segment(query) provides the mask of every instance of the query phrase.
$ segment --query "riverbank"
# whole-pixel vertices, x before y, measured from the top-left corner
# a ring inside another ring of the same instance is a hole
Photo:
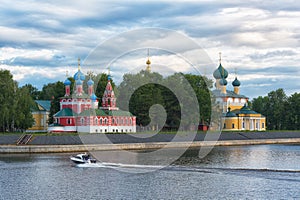
[[[191,138],[191,134],[187,133],[171,134],[157,134],[152,136],[148,133],[140,133],[132,135],[122,134],[104,134],[62,135],[57,134],[53,135],[36,135],[25,145],[17,145],[17,141],[22,136],[19,134],[0,135],[0,153],[51,153],[72,152],[95,151],[133,150],[145,150],[165,148],[195,148],[209,146],[222,146],[245,145],[279,144],[300,144],[300,131],[287,131],[285,132],[224,132],[220,134],[214,133],[207,134],[203,133],[198,133],[195,137]]]
[[[75,152],[98,151],[107,151],[130,150],[149,150],[165,148],[195,148],[217,146],[227,146],[250,145],[278,144],[300,144],[300,138],[286,138],[284,139],[263,139],[241,140],[234,140],[212,141],[205,141],[183,142],[167,142],[145,143],[130,143],[108,144],[100,144],[62,145],[0,145],[0,153],[58,153]]]

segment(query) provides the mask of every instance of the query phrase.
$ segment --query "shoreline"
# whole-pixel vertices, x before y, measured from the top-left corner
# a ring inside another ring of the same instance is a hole
[[[200,141],[186,142],[182,141],[178,142],[160,142],[138,143],[129,143],[107,144],[94,144],[60,145],[0,145],[0,154],[14,154],[43,153],[69,153],[74,152],[97,151],[108,151],[131,150],[151,150],[165,148],[171,149],[172,148],[193,148],[219,146],[238,146],[255,145],[278,144],[300,144],[300,138],[281,138],[277,139],[262,139],[240,140],[230,140],[208,141]]]

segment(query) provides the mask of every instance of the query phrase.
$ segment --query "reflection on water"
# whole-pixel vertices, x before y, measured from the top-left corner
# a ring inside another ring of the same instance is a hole
[[[135,173],[136,171],[147,172],[147,168],[157,168],[164,160],[168,159],[168,155],[161,155],[151,160],[145,161],[142,153],[135,158],[133,162],[152,164],[152,166],[146,166],[134,164],[130,165],[118,162],[102,164],[92,167],[75,167],[69,160],[70,154],[0,155],[0,199],[203,199],[219,199],[223,198],[228,199],[295,199],[300,198],[299,188],[300,182],[300,145],[264,145],[260,146],[217,147],[209,155],[202,159],[198,157],[199,150],[195,149],[189,150],[179,159],[170,166],[150,173]],[[106,152],[107,161],[117,161],[113,157],[116,153]],[[122,167],[134,173],[125,173],[119,170]]]

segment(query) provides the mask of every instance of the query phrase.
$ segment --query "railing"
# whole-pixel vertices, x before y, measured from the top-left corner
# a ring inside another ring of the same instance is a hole
[[[24,145],[28,144],[31,139],[32,139],[33,135],[31,134],[23,134],[17,141],[17,145]]]

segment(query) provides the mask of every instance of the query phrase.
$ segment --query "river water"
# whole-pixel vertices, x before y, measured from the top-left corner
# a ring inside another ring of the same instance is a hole
[[[166,155],[157,158],[157,165],[147,166],[141,165],[107,164],[90,167],[82,167],[73,165],[69,159],[70,154],[44,154],[22,155],[0,155],[0,199],[41,199],[45,200],[52,199],[300,199],[300,145],[259,145],[253,146],[216,147],[204,158],[199,158],[197,149],[189,150],[170,166],[148,172],[147,168],[159,168],[159,159],[165,159]],[[128,168],[127,172],[121,171],[120,168]]]

